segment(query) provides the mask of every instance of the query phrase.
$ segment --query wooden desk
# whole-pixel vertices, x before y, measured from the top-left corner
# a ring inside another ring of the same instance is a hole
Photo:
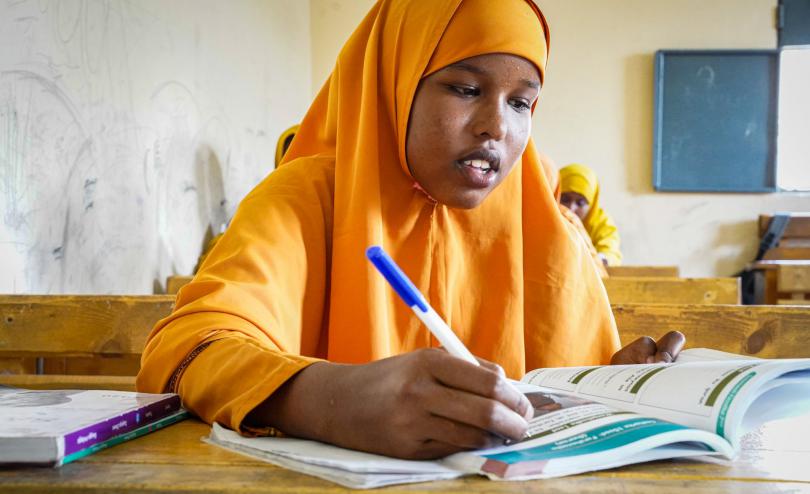
[[[644,277],[648,276],[657,277],[677,277],[680,275],[678,266],[644,266],[640,265],[636,266],[628,265],[623,265],[619,266],[607,266],[607,272],[610,277],[630,276],[637,277]]]
[[[755,281],[758,304],[783,304],[806,305],[810,300],[806,295],[810,292],[810,260],[763,260],[750,263],[748,269],[757,271]]]
[[[621,276],[603,279],[611,304],[643,303],[648,304],[656,303],[679,304],[741,304],[740,278],[688,278],[666,277],[639,277]]]
[[[172,275],[167,277],[166,284],[166,294],[176,295],[182,287],[192,281],[193,276],[176,275]]]
[[[168,428],[100,452],[57,469],[41,468],[0,469],[0,491],[33,493],[92,492],[156,493],[163,492],[250,493],[266,492],[286,494],[356,492],[328,482],[245,457],[201,442],[200,438],[208,434],[208,426],[196,420],[187,420]],[[457,480],[393,486],[379,491],[386,493],[450,493],[461,494],[490,493],[635,493],[644,494],[670,492],[697,494],[713,492],[765,493],[810,492],[810,430],[806,418],[767,425],[745,437],[740,458],[729,464],[718,460],[710,464],[687,460],[662,461],[558,479],[523,482],[495,482],[473,476]]]

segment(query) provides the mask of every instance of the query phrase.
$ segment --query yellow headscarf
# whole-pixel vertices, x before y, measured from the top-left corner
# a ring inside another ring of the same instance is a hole
[[[277,143],[275,154],[275,166],[277,166],[281,163],[287,149],[288,150],[292,140],[295,136],[301,126],[297,124],[285,130],[280,136]]]
[[[180,389],[185,402],[204,418],[238,426],[243,416],[297,371],[316,357],[338,362],[363,363],[438,343],[364,257],[367,246],[383,246],[474,354],[501,364],[509,376],[518,377],[531,368],[606,363],[620,344],[607,296],[586,249],[559,213],[531,141],[509,176],[476,209],[458,210],[436,203],[415,187],[404,157],[409,111],[422,76],[464,58],[486,53],[511,53],[533,62],[543,76],[549,39],[545,20],[533,3],[525,0],[381,0],[372,8],[341,51],[332,74],[312,104],[279,168],[244,200],[225,236],[210,254],[194,281],[180,291],[175,312],[156,326],[149,341],[138,380],[139,389],[162,389],[182,360],[206,342],[226,338],[202,351],[184,373]]]
[[[620,250],[620,239],[617,228],[610,217],[599,204],[599,188],[597,176],[594,171],[585,165],[577,164],[570,164],[560,170],[560,184],[561,192],[575,192],[585,197],[591,207],[583,221],[583,223],[590,236],[592,241],[598,252],[606,257],[609,265],[621,265],[622,256]]]

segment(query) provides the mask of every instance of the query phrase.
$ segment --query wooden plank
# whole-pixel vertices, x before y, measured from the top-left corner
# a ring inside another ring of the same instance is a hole
[[[189,283],[193,278],[193,276],[172,275],[167,277],[166,288],[166,294],[177,294],[180,288]]]
[[[767,250],[763,256],[763,259],[768,260],[810,260],[810,248],[792,247],[777,247]]]
[[[777,273],[777,288],[779,292],[810,292],[810,263],[806,264],[784,264],[779,266]]]
[[[100,355],[119,356],[140,354],[145,344],[146,338],[156,321],[170,313],[175,296],[106,296],[84,295],[77,296],[59,295],[14,295],[0,297],[0,357],[61,356],[87,356]]]
[[[100,355],[92,357],[51,357],[43,359],[43,373],[48,374],[91,375],[132,376],[137,374],[140,368],[140,354],[116,356]]]
[[[810,238],[810,212],[795,212],[790,214],[790,219],[781,238],[789,239],[790,238]],[[771,219],[773,215],[759,215],[758,228],[758,236],[761,238],[766,232]]]
[[[645,304],[626,304],[612,306],[622,342],[626,345],[642,335],[657,338],[672,330],[679,330],[687,336],[687,347],[706,347],[734,353],[765,358],[787,358],[810,357],[810,307],[788,306],[682,305]]]
[[[679,277],[679,266],[637,266],[623,265],[621,266],[607,266],[608,275],[612,277],[617,276],[646,277]]]
[[[610,277],[603,280],[611,302],[615,304],[638,303],[702,304],[741,304],[740,278],[678,278],[656,277]]]
[[[26,358],[0,358],[0,375],[5,374],[20,374],[27,373],[31,374],[36,373],[37,365],[36,358],[30,357]]]
[[[135,376],[106,376],[70,375],[0,375],[0,385],[4,385],[30,389],[108,389],[126,391],[135,391]]]

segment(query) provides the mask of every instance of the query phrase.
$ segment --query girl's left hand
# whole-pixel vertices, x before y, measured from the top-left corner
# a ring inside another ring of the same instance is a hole
[[[685,336],[680,331],[670,331],[657,341],[647,336],[641,337],[624,347],[613,355],[611,361],[611,365],[635,364],[666,363],[674,362],[684,345],[686,340]]]

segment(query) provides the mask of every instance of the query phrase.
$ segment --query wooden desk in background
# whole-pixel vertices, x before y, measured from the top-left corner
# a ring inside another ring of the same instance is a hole
[[[764,260],[751,263],[747,268],[756,271],[755,288],[757,303],[763,304],[798,305],[810,305],[810,260]]]
[[[607,272],[610,277],[630,276],[635,277],[679,277],[679,266],[641,266],[623,265],[621,266],[607,266]]]
[[[166,286],[166,294],[176,295],[181,287],[189,283],[193,278],[193,276],[176,275],[172,275],[167,277]]]
[[[779,241],[777,246],[772,248],[765,252],[763,259],[768,260],[810,260],[810,213],[804,212],[793,212]],[[760,215],[758,223],[759,231],[760,240],[766,232],[772,218],[772,215]]]
[[[165,492],[327,494],[355,492],[332,483],[284,469],[200,442],[200,438],[208,434],[209,427],[193,418],[167,428],[97,453],[60,468],[0,468],[0,492],[50,493],[75,492],[160,493]],[[625,494],[730,492],[758,494],[810,491],[810,429],[805,418],[766,425],[743,438],[741,455],[731,464],[719,460],[709,463],[686,460],[662,461],[556,479],[521,482],[496,482],[477,477],[388,487],[378,491],[386,494],[403,493],[451,493],[458,494],[530,492],[535,493],[621,493]]]
[[[741,304],[740,278],[688,278],[666,277],[640,277],[620,276],[603,279],[611,304],[641,303],[646,304],[662,303],[667,304]]]

